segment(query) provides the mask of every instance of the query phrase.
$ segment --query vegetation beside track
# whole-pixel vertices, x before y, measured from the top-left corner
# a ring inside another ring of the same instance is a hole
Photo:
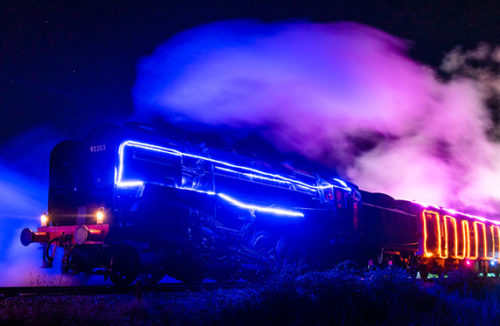
[[[425,283],[411,278],[405,271],[395,268],[377,269],[369,271],[357,268],[353,264],[343,263],[328,271],[302,273],[289,267],[282,270],[280,274],[259,287],[173,292],[144,292],[142,296],[129,294],[34,296],[5,298],[0,300],[0,323],[61,325],[98,324],[171,324],[175,325],[200,324],[274,325],[279,324],[302,325],[328,324],[339,325],[361,324],[366,325],[418,325],[451,324],[455,325],[488,324],[500,324],[500,286],[495,280],[460,274],[449,275],[448,278]]]

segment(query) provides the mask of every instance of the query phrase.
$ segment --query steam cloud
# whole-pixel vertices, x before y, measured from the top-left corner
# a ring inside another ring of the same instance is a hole
[[[41,269],[42,261],[41,245],[35,244],[25,247],[20,243],[20,234],[23,228],[28,227],[35,231],[40,222],[39,217],[41,213],[47,209],[48,158],[51,148],[63,137],[49,127],[37,127],[16,137],[1,145],[0,152],[0,286],[34,286],[67,285],[74,283],[74,280],[60,274],[60,265],[62,250],[58,251],[53,269]]]
[[[28,226],[35,230],[38,223],[37,217],[44,208],[46,201],[43,200],[46,189],[36,182],[32,181],[8,168],[0,163],[0,214],[1,218],[0,225],[0,269],[2,270],[0,282],[0,286],[25,285],[29,285],[36,279],[42,279],[42,274],[38,267],[41,265],[41,252],[37,246],[23,247],[19,240],[19,236],[22,229]]]
[[[135,104],[140,114],[162,114],[167,120],[196,121],[215,127],[256,129],[283,151],[300,153],[307,158],[337,169],[363,189],[387,193],[399,198],[418,200],[461,209],[496,212],[500,206],[500,148],[497,129],[493,119],[500,92],[498,71],[490,67],[500,64],[500,50],[484,45],[474,52],[455,50],[446,57],[441,68],[448,75],[447,82],[437,77],[436,70],[410,59],[407,53],[407,42],[374,28],[352,23],[332,23],[328,24],[296,23],[266,24],[253,21],[228,21],[204,26],[179,34],[156,49],[154,53],[140,62],[134,93]],[[468,67],[471,59],[490,62],[490,66]]]

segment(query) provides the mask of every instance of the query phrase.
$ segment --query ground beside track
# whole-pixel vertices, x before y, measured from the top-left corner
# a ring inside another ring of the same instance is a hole
[[[344,264],[328,271],[301,273],[290,270],[258,287],[245,287],[217,289],[185,289],[181,291],[162,292],[144,291],[139,296],[134,293],[54,295],[35,295],[7,297],[0,299],[0,323],[63,325],[96,324],[172,324],[176,325],[199,324],[275,325],[280,324],[324,324],[345,325],[360,324],[427,325],[442,324],[447,325],[500,324],[500,287],[496,281],[484,279],[470,278],[464,275],[450,275],[448,279],[434,281],[431,286],[409,278],[405,272],[395,269],[386,269],[367,272]]]

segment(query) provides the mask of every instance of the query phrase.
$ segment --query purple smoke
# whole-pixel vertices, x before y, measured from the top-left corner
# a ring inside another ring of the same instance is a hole
[[[399,198],[412,199],[458,208],[470,208],[493,211],[500,202],[500,146],[486,135],[492,126],[478,79],[454,78],[445,83],[437,79],[435,70],[409,58],[405,41],[373,28],[353,23],[331,23],[327,24],[299,23],[266,24],[253,21],[229,21],[200,27],[177,35],[155,50],[153,54],[140,62],[133,96],[140,115],[160,114],[170,120],[197,121],[208,125],[258,130],[281,150],[300,153],[307,158],[337,169],[363,189],[387,193]]]

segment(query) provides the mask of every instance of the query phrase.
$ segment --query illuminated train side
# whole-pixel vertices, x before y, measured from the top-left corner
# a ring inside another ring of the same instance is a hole
[[[395,264],[422,273],[443,273],[451,269],[472,268],[484,272],[497,271],[500,259],[500,222],[445,209],[392,198],[388,195],[366,192],[326,171],[307,171],[274,162],[265,162],[233,153],[166,137],[132,126],[122,127],[106,126],[93,132],[83,142],[65,141],[56,146],[51,153],[50,167],[48,213],[42,215],[40,227],[35,231],[25,228],[20,236],[22,244],[42,243],[44,265],[51,267],[57,247],[64,250],[61,263],[63,272],[103,274],[117,284],[128,284],[144,273],[146,282],[158,282],[165,274],[187,282],[199,282],[205,277],[221,280],[265,274],[275,270],[278,264],[302,262],[320,268],[327,268],[342,260],[351,259],[370,264]]]
[[[420,248],[420,252],[425,258],[465,260],[469,265],[471,261],[488,261],[493,265],[500,260],[500,231],[499,222],[481,217],[458,213],[450,214],[450,212],[433,210],[426,208],[422,211],[421,217],[422,225],[422,239]]]
[[[23,245],[42,243],[44,266],[51,267],[58,247],[63,249],[61,267],[64,272],[79,273],[100,273],[110,277],[115,284],[128,284],[143,273],[147,275],[146,281],[157,281],[165,274],[187,282],[196,282],[206,277],[224,280],[238,273],[251,274],[264,274],[278,258],[283,259],[286,254],[283,248],[294,247],[294,253],[286,252],[287,259],[305,250],[318,256],[326,254],[325,246],[336,232],[348,228],[352,233],[352,222],[359,193],[347,183],[334,176],[321,177],[315,173],[296,169],[288,165],[272,164],[229,152],[166,137],[132,126],[119,127],[107,126],[91,133],[83,142],[63,141],[52,150],[50,161],[48,212],[41,218],[41,226],[34,231],[27,228],[20,234]],[[315,261],[327,262],[322,257]]]

